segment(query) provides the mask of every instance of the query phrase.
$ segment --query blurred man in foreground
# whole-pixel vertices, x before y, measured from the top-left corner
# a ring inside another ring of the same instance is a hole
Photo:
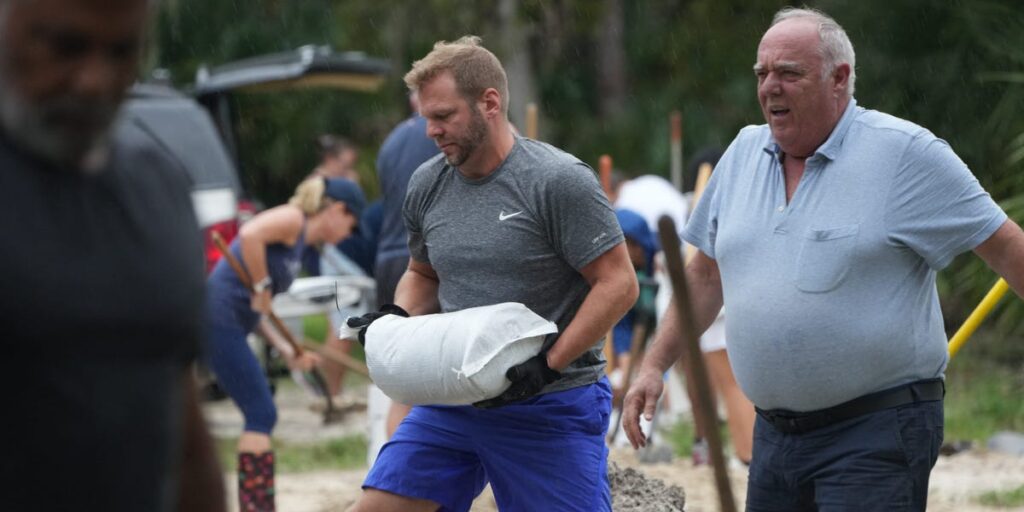
[[[0,477],[5,489],[0,505],[5,510],[224,511],[222,478],[197,403],[189,366],[199,350],[203,288],[201,241],[190,201],[186,176],[143,131],[115,122],[120,102],[135,79],[143,34],[153,2],[139,0],[0,0],[0,202],[5,209],[0,225],[6,244],[1,254],[0,321],[4,328],[3,347],[9,363],[2,373],[8,396],[2,430],[7,447],[0,463]]]

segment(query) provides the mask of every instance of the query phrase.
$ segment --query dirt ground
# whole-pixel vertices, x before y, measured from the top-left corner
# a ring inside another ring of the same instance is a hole
[[[932,473],[929,494],[929,512],[975,512],[1008,510],[979,505],[974,498],[987,491],[1010,490],[1024,484],[1024,457],[1017,457],[975,449],[939,459]],[[343,511],[359,496],[361,482],[368,468],[347,470],[328,470],[299,473],[278,473],[277,478],[278,511],[286,512],[310,512]],[[662,480],[666,486],[677,485],[685,492],[686,511],[695,512],[718,510],[712,471],[707,466],[693,467],[689,459],[676,458],[668,463],[640,464],[632,449],[614,448],[609,457],[620,469],[633,468],[646,477]],[[275,437],[293,442],[319,442],[338,437],[364,432],[366,427],[365,412],[350,413],[342,423],[326,426],[322,425],[320,416],[310,410],[309,405],[315,401],[298,389],[286,388],[278,393],[279,422],[275,430]],[[205,404],[204,411],[216,437],[237,437],[241,429],[241,417],[229,400]],[[730,475],[736,501],[741,511],[746,483],[746,474],[733,470]],[[471,508],[475,512],[492,512],[498,510],[488,489],[484,491]],[[342,396],[341,402],[348,404],[366,400],[356,390]],[[230,498],[234,501],[235,474],[224,475]],[[651,507],[652,512],[674,508]]]

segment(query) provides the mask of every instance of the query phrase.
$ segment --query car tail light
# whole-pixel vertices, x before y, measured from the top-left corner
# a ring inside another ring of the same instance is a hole
[[[206,259],[206,270],[208,274],[211,271],[222,256],[221,252],[213,242],[212,233],[217,232],[228,245],[237,234],[239,225],[238,221],[233,219],[213,225],[204,230],[205,253]]]

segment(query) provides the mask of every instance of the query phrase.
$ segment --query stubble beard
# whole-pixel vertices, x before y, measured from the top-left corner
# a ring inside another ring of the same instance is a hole
[[[70,168],[89,174],[99,172],[105,165],[109,156],[111,126],[119,110],[118,102],[66,95],[36,103],[29,102],[9,83],[7,71],[2,64],[7,61],[0,47],[0,130],[14,143],[38,158],[62,168]]]
[[[448,164],[454,167],[460,167],[479,147],[486,138],[489,132],[488,127],[482,115],[476,107],[472,105],[471,110],[471,116],[466,135],[454,141],[458,151],[450,156],[446,156],[446,160]]]

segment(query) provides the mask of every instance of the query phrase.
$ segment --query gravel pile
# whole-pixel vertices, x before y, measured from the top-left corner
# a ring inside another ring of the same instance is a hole
[[[631,468],[620,469],[616,462],[609,462],[608,476],[611,490],[613,510],[617,512],[683,512],[685,505],[685,494],[683,489],[677,485],[667,486],[660,480],[646,477],[643,473]]]

